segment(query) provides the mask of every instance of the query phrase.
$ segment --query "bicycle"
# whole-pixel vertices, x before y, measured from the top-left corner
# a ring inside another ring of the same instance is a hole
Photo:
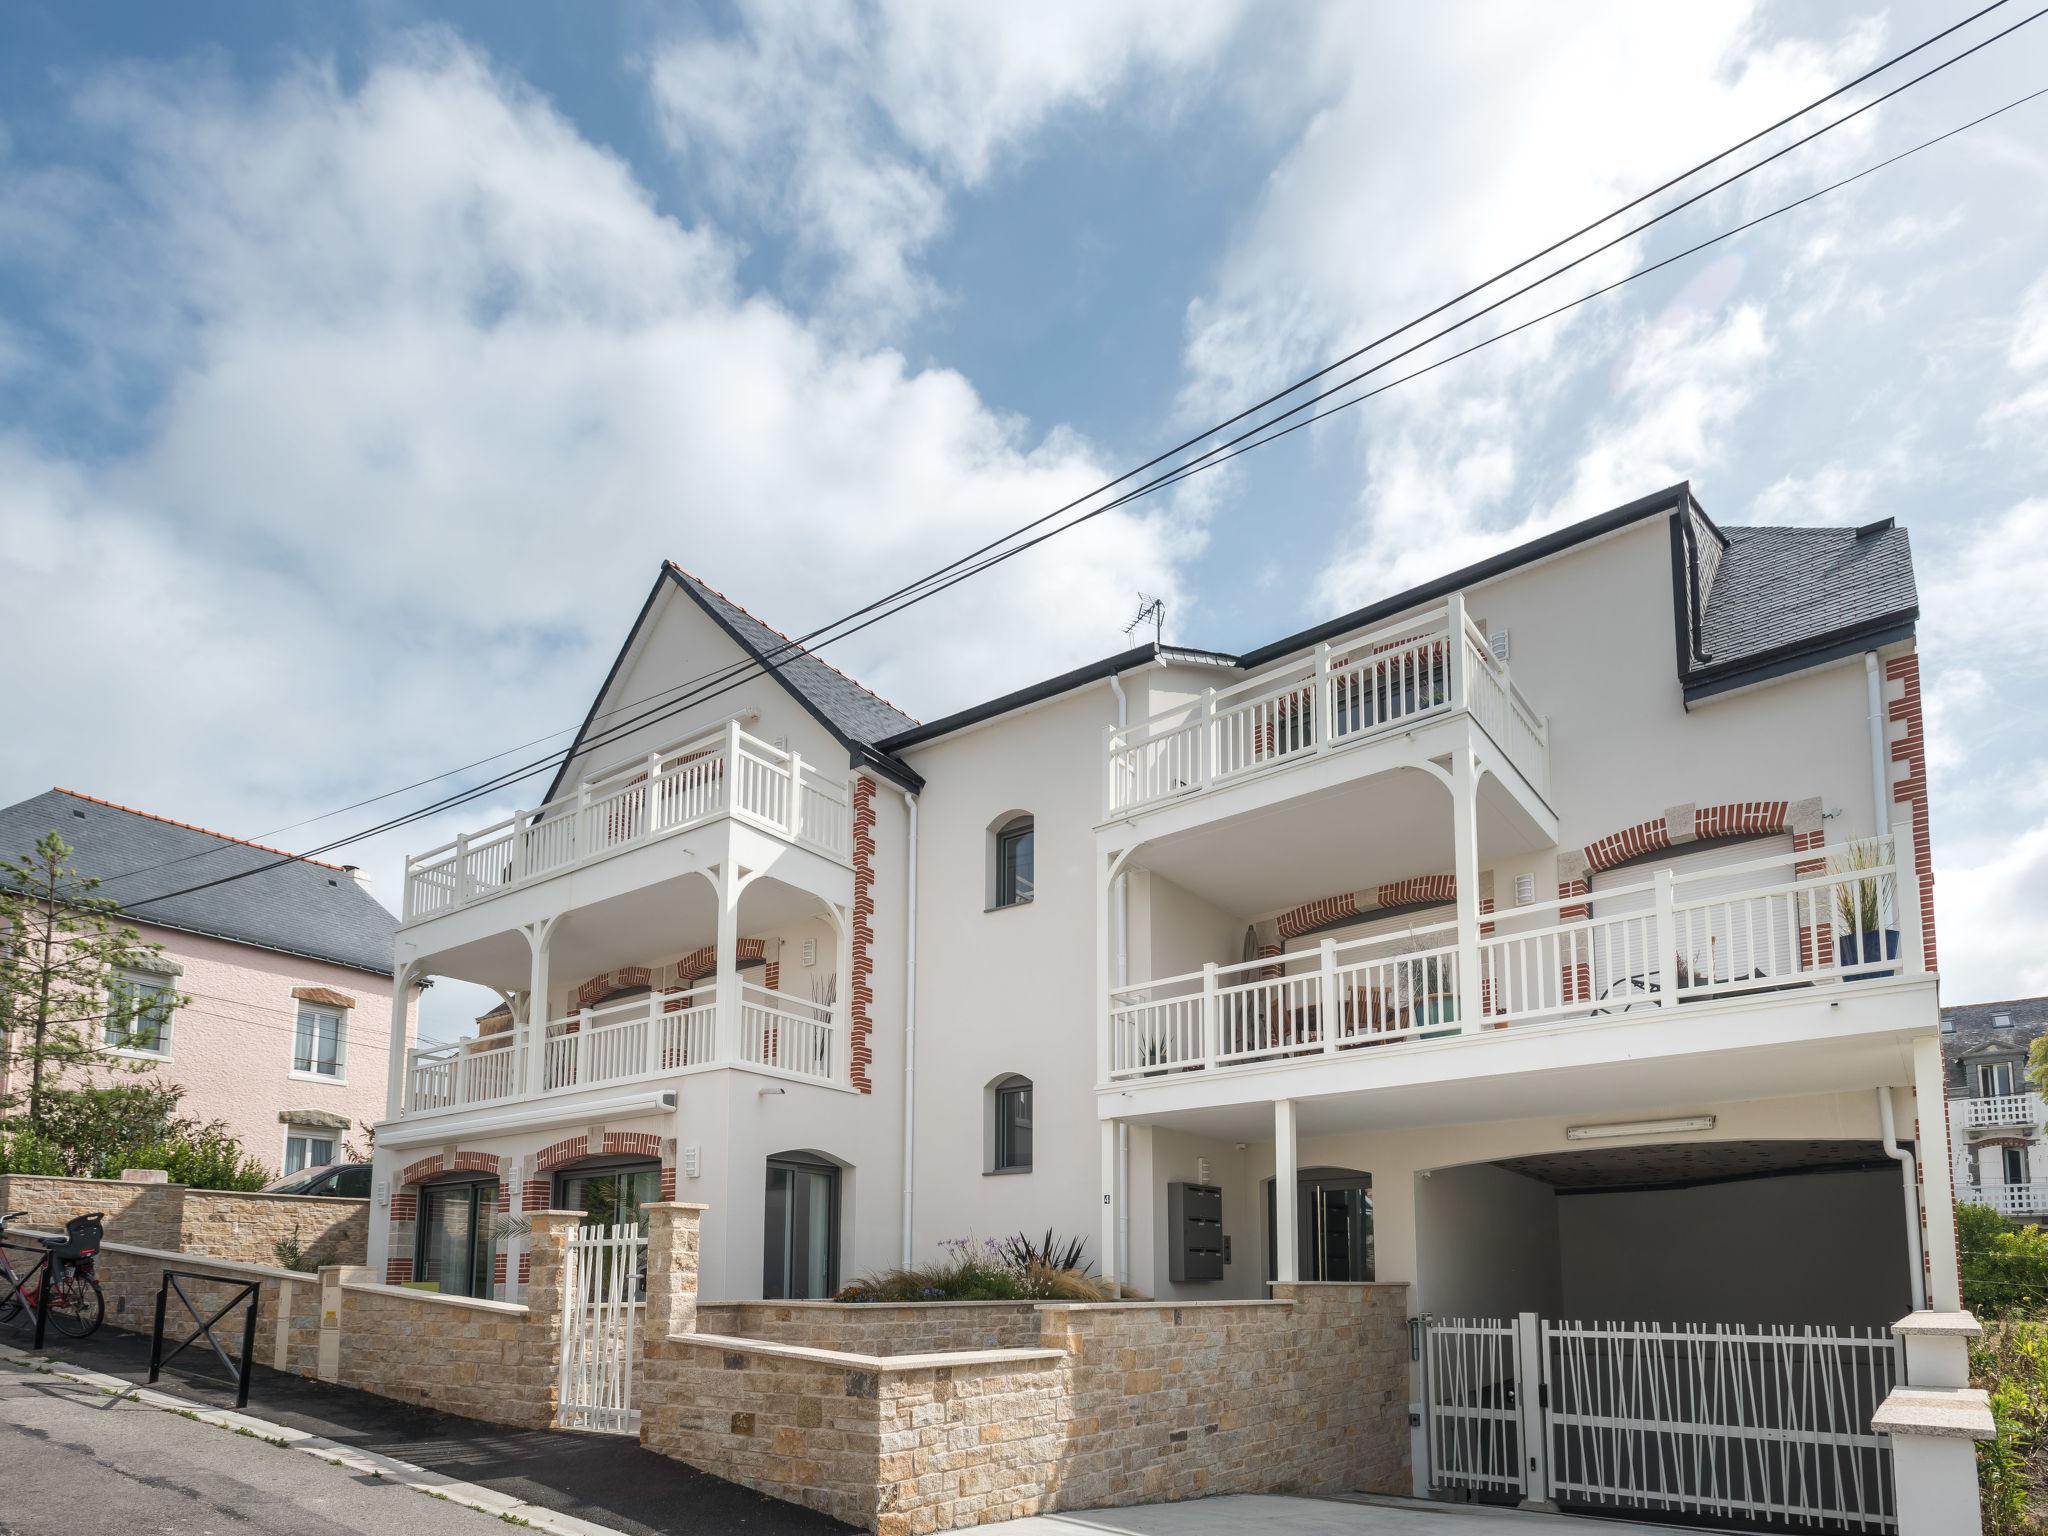
[[[42,1280],[25,1282],[10,1265],[4,1246],[0,1246],[0,1326],[34,1316],[44,1287],[48,1287],[48,1318],[62,1334],[84,1339],[98,1329],[104,1319],[104,1297],[96,1278],[95,1261],[103,1236],[103,1212],[94,1212],[69,1219],[64,1237],[39,1239],[46,1258],[30,1271],[43,1270]],[[0,1212],[0,1239],[5,1239],[7,1224],[27,1216],[26,1211]]]

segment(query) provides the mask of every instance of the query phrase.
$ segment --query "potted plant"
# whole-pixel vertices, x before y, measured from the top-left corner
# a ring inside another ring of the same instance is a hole
[[[1899,933],[1894,923],[1893,876],[1888,873],[1861,876],[1840,882],[1835,886],[1836,908],[1841,931],[1835,936],[1839,962],[1844,966],[1897,960]],[[1888,863],[1884,848],[1874,839],[1852,844],[1835,863],[1835,872],[1855,875],[1857,871],[1883,869]],[[1896,967],[1845,973],[1845,981],[1895,975]]]

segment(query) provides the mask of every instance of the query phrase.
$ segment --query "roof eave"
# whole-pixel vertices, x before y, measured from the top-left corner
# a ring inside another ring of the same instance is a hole
[[[1687,706],[1736,690],[1754,686],[1914,637],[1918,606],[1851,626],[1716,668],[1695,669],[1684,682],[1684,700]]]

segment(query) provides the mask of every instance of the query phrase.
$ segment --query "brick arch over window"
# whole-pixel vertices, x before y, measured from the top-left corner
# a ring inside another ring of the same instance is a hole
[[[510,1160],[493,1154],[474,1152],[457,1152],[451,1165],[441,1153],[432,1154],[405,1166],[398,1176],[398,1187],[392,1194],[388,1217],[386,1284],[408,1284],[413,1278],[413,1249],[418,1213],[419,1185],[452,1171],[485,1174],[499,1179],[498,1211],[510,1210]],[[501,1261],[493,1277],[502,1283],[504,1275]]]
[[[1284,911],[1276,917],[1253,926],[1257,958],[1277,961],[1287,940],[1351,920],[1366,920],[1381,912],[1426,904],[1448,904],[1456,901],[1456,876],[1450,873],[1419,875],[1318,899]],[[1493,911],[1491,871],[1480,872],[1480,910],[1483,916]],[[1283,972],[1277,963],[1262,967],[1262,977],[1275,978]],[[1482,933],[1490,932],[1491,925],[1483,925]]]
[[[1800,800],[1751,800],[1703,806],[1683,805],[1671,807],[1657,817],[1622,828],[1587,843],[1582,849],[1560,851],[1558,859],[1558,894],[1561,899],[1590,893],[1590,876],[1649,854],[1703,842],[1791,833],[1795,852],[1821,847],[1826,840],[1819,797]],[[1804,875],[1822,872],[1822,860],[1807,859],[1795,863],[1795,874]],[[1563,920],[1587,915],[1586,908],[1571,908],[1559,913]]]
[[[707,945],[681,958],[677,963],[677,980],[683,983],[694,983],[715,974],[717,962],[716,945]],[[736,942],[736,960],[741,963],[765,959],[766,941],[759,938],[739,938]],[[764,983],[772,990],[779,990],[779,965],[774,962],[766,962],[767,975]]]

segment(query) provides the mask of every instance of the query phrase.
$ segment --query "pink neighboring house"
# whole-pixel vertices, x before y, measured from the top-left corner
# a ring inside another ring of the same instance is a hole
[[[159,1037],[109,1051],[185,1088],[183,1111],[201,1119],[224,1121],[250,1154],[280,1173],[341,1159],[344,1138],[364,1144],[361,1128],[385,1114],[395,918],[372,896],[354,868],[309,860],[280,862],[280,851],[61,788],[0,810],[0,855],[25,858],[42,835],[55,829],[72,848],[78,870],[103,881],[99,894],[119,902],[144,940],[164,945],[159,967],[122,979],[131,988],[166,987],[188,998]],[[409,1044],[416,1032],[416,992],[404,1014]],[[253,869],[261,871],[202,890],[185,889]]]

